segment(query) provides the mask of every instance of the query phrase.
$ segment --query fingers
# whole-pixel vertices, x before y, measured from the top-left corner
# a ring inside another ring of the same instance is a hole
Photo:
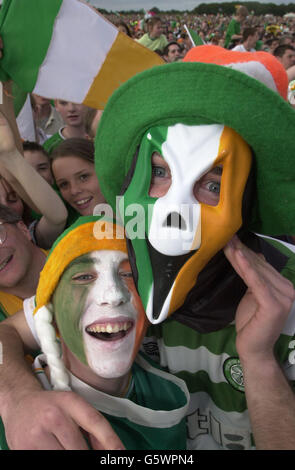
[[[58,441],[55,436],[47,433],[41,434],[39,433],[36,441],[26,441],[25,444],[21,443],[19,444],[15,441],[12,443],[9,438],[8,439],[6,435],[8,447],[12,450],[65,450]]]
[[[104,450],[122,450],[124,446],[106,419],[81,397],[72,392],[37,391],[29,396],[17,410],[13,409],[12,416],[4,422],[7,433],[7,441],[11,449],[48,450],[86,450],[90,448]],[[17,428],[8,425],[8,423],[18,423]]]
[[[250,288],[261,305],[270,301],[270,296],[274,300],[278,301],[286,308],[290,309],[295,298],[295,292],[292,283],[275,270],[270,264],[265,261],[264,257],[254,252],[247,247],[235,236],[224,249],[225,255],[236,271],[246,284]]]
[[[120,445],[117,445],[118,443],[114,441],[113,441],[110,437],[108,446],[102,445],[102,443],[92,435],[89,435],[89,440],[91,444],[91,449],[94,450],[125,450],[125,448],[121,442],[120,440]]]
[[[58,408],[50,408],[45,412],[46,420],[46,427],[56,434],[54,435],[55,440],[49,440],[48,434],[42,442],[42,449],[50,450],[50,448],[44,446],[50,444],[54,445],[53,449],[57,449],[60,448],[66,450],[87,450],[88,448],[86,441],[83,436],[76,423],[69,417]]]
[[[72,415],[72,417],[77,424],[89,434],[89,438],[93,449],[98,450],[123,450],[124,447],[121,441],[114,431],[110,424],[104,416],[89,405],[88,404],[82,408],[84,408],[82,413],[77,409],[78,412]]]
[[[275,270],[262,256],[254,252],[243,244],[237,237],[235,237],[224,249],[225,255],[236,271],[248,287],[246,293],[241,300],[237,309],[235,318],[237,335],[236,345],[239,356],[244,363],[254,361],[257,365],[257,361],[263,361],[273,357],[273,349],[286,321],[295,299],[295,292],[292,283]]]
[[[71,392],[58,392],[63,394],[64,403],[62,405],[70,415],[71,421],[66,421],[62,419],[60,423],[57,423],[60,431],[57,436],[58,439],[65,449],[77,449],[88,448],[85,440],[80,432],[79,427],[87,433],[88,433],[90,442],[94,446],[93,449],[108,450],[120,450],[124,448],[123,444],[116,434],[107,420],[100,412],[96,410],[81,397]]]

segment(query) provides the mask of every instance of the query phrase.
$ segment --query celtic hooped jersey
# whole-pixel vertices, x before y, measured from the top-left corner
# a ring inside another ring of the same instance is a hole
[[[248,449],[255,448],[254,440],[252,435],[244,390],[243,373],[235,346],[236,334],[234,322],[217,331],[206,333],[200,333],[174,319],[173,316],[161,324],[151,326],[143,344],[143,350],[147,354],[170,372],[183,379],[186,383],[190,392],[190,404],[187,419],[187,427],[188,431],[187,444],[187,449]],[[290,382],[295,381],[295,305],[293,308],[275,347],[276,356]],[[293,252],[295,248],[274,240],[267,239],[273,246],[281,251],[289,259],[280,273],[295,283],[295,257]],[[263,364],[257,362],[257,368],[263,368]]]
[[[95,408],[104,414],[123,443],[128,450],[186,450],[186,416],[189,398],[189,394],[185,383],[174,376],[163,371],[157,366],[153,367],[150,360],[145,360],[139,353],[132,368],[132,380],[126,395],[124,398],[112,396],[95,389],[81,381],[76,377],[70,374],[71,388]],[[45,373],[46,359],[45,355],[40,355],[35,360],[33,369],[44,389],[49,390],[52,389]],[[0,419],[0,449],[8,449],[4,429]]]

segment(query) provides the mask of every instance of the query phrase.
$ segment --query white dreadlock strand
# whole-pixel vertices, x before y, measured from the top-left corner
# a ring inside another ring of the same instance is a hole
[[[53,316],[50,310],[50,304],[42,307],[34,314],[34,318],[37,334],[39,338],[42,350],[46,357],[48,365],[50,369],[50,380],[54,390],[65,391],[70,391],[71,389],[69,384],[70,380],[62,359],[61,356],[61,349],[56,337],[56,333],[52,323]]]

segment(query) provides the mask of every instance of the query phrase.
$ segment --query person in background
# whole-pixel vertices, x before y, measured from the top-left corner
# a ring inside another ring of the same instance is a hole
[[[114,24],[117,28],[120,31],[124,33],[128,36],[132,38],[132,35],[130,30],[127,24],[122,20],[117,20],[119,21],[115,21]]]
[[[27,206],[22,200],[17,193],[12,187],[5,179],[3,176],[0,176],[0,201],[1,205],[9,208],[20,216],[28,226],[31,221],[30,214],[30,210]]]
[[[275,49],[279,44],[279,40],[276,38],[271,37],[264,40],[264,45],[263,50],[272,54]]]
[[[49,139],[45,141],[43,145],[46,152],[50,155],[56,146],[64,140],[70,138],[75,137],[86,138],[85,124],[84,120],[87,107],[82,104],[78,104],[62,100],[55,100],[55,107],[62,117],[65,125],[59,129],[59,131],[52,135]]]
[[[166,47],[164,48],[162,56],[167,63],[169,63],[181,60],[182,56],[182,51],[180,45],[176,42],[178,41],[173,41],[169,43],[168,43]]]
[[[278,46],[279,45],[293,45],[293,39],[291,35],[287,35],[287,34],[280,37],[279,42]]]
[[[295,49],[293,46],[286,44],[288,45],[280,45],[274,49],[273,54],[281,63],[285,69],[286,70],[287,70],[293,66],[294,66],[295,62]]]
[[[250,27],[249,28],[245,28],[243,31],[242,38],[242,43],[232,48],[233,51],[246,52],[256,52],[255,46],[257,42],[258,38],[258,33],[256,29],[257,28]]]
[[[18,207],[17,211],[21,217],[24,217],[26,206],[41,216],[37,220],[28,218],[27,222],[33,239],[37,245],[43,248],[48,249],[63,230],[66,224],[68,212],[62,200],[54,190],[42,176],[28,163],[20,152],[16,149],[14,137],[10,126],[4,114],[0,113],[0,174],[4,180],[1,181],[6,185],[2,185],[7,194],[11,194],[12,189],[16,194],[14,204],[14,208]]]
[[[180,35],[180,37],[177,41],[180,46],[181,46],[183,50],[183,54],[184,54],[190,50],[193,45],[191,40],[189,36],[186,32],[182,32]],[[201,38],[201,31],[199,34]]]
[[[235,45],[236,41],[241,41],[242,39],[241,28],[245,21],[249,13],[248,12],[247,8],[244,6],[238,6],[236,12],[236,14],[229,24],[227,30],[226,30],[224,47],[228,49]]]
[[[85,115],[85,130],[87,135],[89,139],[93,141],[95,137],[97,128],[103,112],[103,110],[94,109],[89,107],[86,112]]]
[[[15,212],[8,207],[0,204],[0,322],[22,309],[23,300],[35,294],[39,279],[39,275],[45,263],[46,257],[46,252],[38,247],[32,240],[30,233],[20,215]]]
[[[36,142],[23,141],[23,147],[24,157],[27,162],[48,182],[48,184],[52,186],[54,182],[53,175],[52,176],[50,161],[49,156],[43,147]]]
[[[170,42],[176,41],[176,37],[172,31],[168,31],[166,36],[169,43]]]
[[[32,107],[34,112],[34,118],[36,127],[41,129],[47,138],[58,132],[64,123],[62,118],[60,114],[55,107],[51,104],[51,100],[40,96],[36,94],[32,93],[31,96],[32,103]]]
[[[94,144],[90,140],[78,138],[72,138],[64,141],[55,148],[51,155],[52,171],[55,181],[63,199],[74,209],[76,216],[81,215],[92,215],[95,208],[98,204],[106,202],[101,193],[94,166]]]
[[[167,37],[163,34],[163,28],[162,21],[158,16],[154,16],[149,18],[147,22],[147,32],[141,38],[137,40],[139,43],[153,51],[157,50],[162,51],[168,43]]]

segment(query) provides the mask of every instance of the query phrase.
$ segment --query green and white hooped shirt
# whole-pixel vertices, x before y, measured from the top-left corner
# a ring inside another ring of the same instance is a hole
[[[128,450],[186,450],[186,422],[185,417],[188,407],[189,393],[183,381],[153,366],[139,354],[132,369],[132,380],[125,398],[115,397],[96,390],[70,374],[70,381],[72,390],[81,396],[96,409],[103,413]],[[35,359],[33,369],[45,390],[52,390],[49,382],[45,371],[46,363],[46,356],[42,354]],[[4,450],[8,448],[5,438],[5,432],[0,422],[0,449]]]
[[[226,449],[232,450],[254,449],[255,445],[251,429],[244,390],[243,373],[235,346],[236,336],[235,323],[231,324],[221,330],[209,333],[199,333],[189,327],[174,320],[173,316],[161,324],[152,326],[148,329],[148,335],[144,340],[142,349],[150,357],[171,373],[183,379],[187,384],[190,394],[190,404],[187,417],[187,427],[188,433],[187,446],[188,450],[197,449],[215,450]],[[295,304],[291,312],[275,347],[276,356],[292,386],[295,386]],[[281,273],[295,285],[295,246],[264,237],[265,240],[270,241],[272,245],[289,258]],[[263,368],[263,364],[257,362],[257,368]]]
[[[154,367],[139,354],[132,368],[132,379],[125,398],[115,397],[92,388],[70,373],[71,389],[82,397],[96,409],[103,413],[128,450],[186,450],[186,423],[185,416],[188,408],[189,394],[185,383],[174,376]],[[35,360],[33,370],[45,389],[52,390],[44,370],[46,363],[45,355],[40,355]]]

